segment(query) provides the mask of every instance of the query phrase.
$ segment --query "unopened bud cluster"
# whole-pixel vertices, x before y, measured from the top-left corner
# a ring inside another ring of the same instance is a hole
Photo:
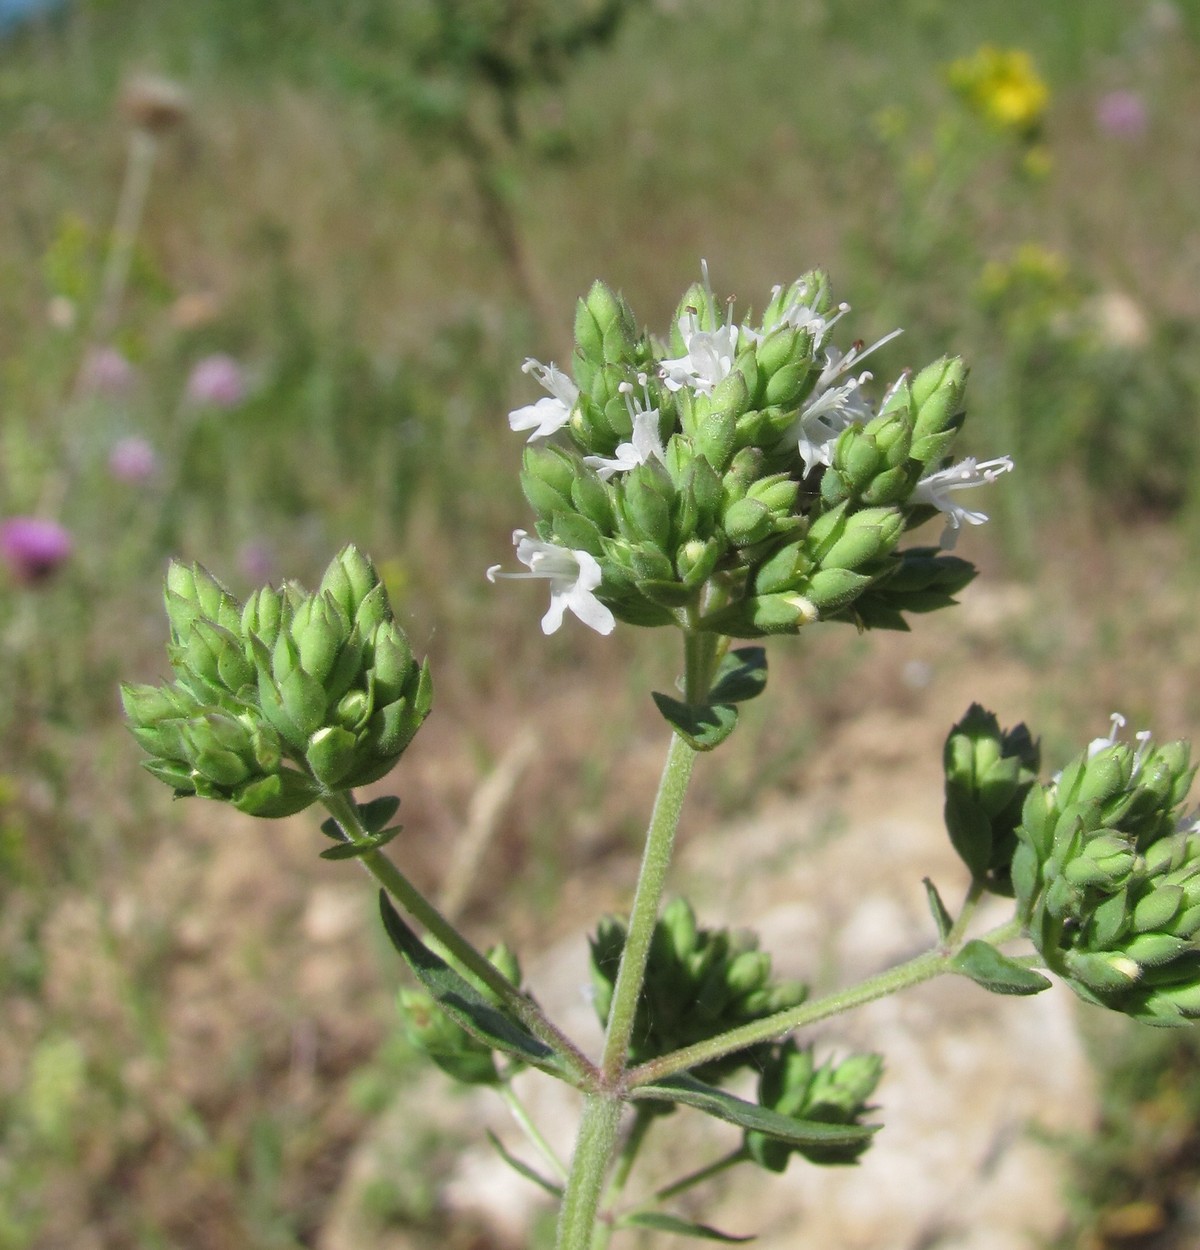
[[[775,1049],[762,1065],[759,1086],[759,1105],[797,1120],[840,1125],[858,1124],[873,1108],[868,1102],[883,1073],[883,1057],[872,1053],[851,1055],[836,1065],[831,1059],[817,1067],[811,1047],[800,1048],[791,1038]],[[783,1172],[793,1152],[818,1165],[853,1164],[870,1144],[870,1138],[850,1143],[796,1145],[750,1130],[745,1137],[746,1150],[757,1164],[773,1172]]]
[[[1019,823],[1025,797],[1036,782],[1040,752],[1024,723],[1003,732],[995,715],[974,703],[950,732],[944,747],[945,793],[944,819],[952,843],[976,880],[987,883],[994,892],[1011,895],[1011,863],[1017,845],[1016,828]]]
[[[145,767],[180,794],[222,799],[252,815],[277,818],[304,809],[322,795],[366,784],[389,772],[428,713],[432,691],[427,665],[418,664],[392,613],[385,590],[368,558],[349,546],[331,562],[315,594],[294,583],[257,589],[243,605],[203,567],[172,563],[167,573],[165,599],[171,630],[168,654],[176,678],[170,686],[123,685],[122,698],[136,738],[151,756]]]
[[[1012,872],[1019,912],[1047,967],[1063,976],[1081,997],[1153,1023],[1175,1024],[1200,1018],[1200,828],[1181,811],[1194,774],[1186,742],[1173,742],[1154,748],[1143,733],[1137,748],[1109,739],[1096,741],[1051,784],[1033,787],[1025,801]]]
[[[807,996],[806,986],[795,981],[772,981],[770,956],[757,948],[757,937],[753,933],[700,928],[688,902],[679,898],[668,905],[655,926],[648,957],[644,987],[635,1018],[630,1057],[635,1064],[655,1058],[799,1004]],[[606,917],[591,940],[591,967],[596,1009],[603,1024],[607,1023],[616,977],[626,938],[626,926],[618,918]],[[695,1077],[714,1083],[741,1067],[753,1064],[765,1048],[746,1049],[693,1069]]]
[[[510,415],[512,428],[532,431],[522,473],[523,491],[537,515],[537,544],[518,531],[534,576],[552,576],[552,594],[603,633],[615,618],[643,625],[676,623],[739,638],[793,632],[822,617],[866,625],[905,628],[904,614],[944,607],[974,574],[970,565],[931,548],[900,548],[906,532],[941,511],[947,514],[947,542],[962,523],[987,519],[949,501],[949,492],[991,481],[1012,462],[962,463],[952,476],[943,468],[962,421],[966,369],[958,359],[943,359],[893,382],[877,405],[869,396],[862,343],[842,351],[827,340],[847,308],[833,303],[825,274],[813,271],[786,288],[776,288],[760,321],[740,324],[719,312],[708,284],[692,286],[678,307],[669,344],[639,332],[626,302],[598,281],[577,309],[572,380],[554,367],[528,363],[550,395]],[[571,560],[586,580],[566,577]],[[594,597],[602,607],[589,609],[579,601]]]
[[[433,996],[423,989],[400,990],[399,1005],[409,1041],[454,1079],[465,1084],[499,1085],[513,1074],[514,1066],[510,1063],[503,1074],[497,1064],[496,1053],[490,1046],[470,1034],[442,1010]],[[515,987],[521,984],[521,971],[516,955],[502,943],[488,951],[487,958]],[[477,983],[476,987],[487,1000],[499,1004],[486,986]],[[447,951],[439,950],[439,954],[449,957]],[[437,949],[436,943],[426,941]]]

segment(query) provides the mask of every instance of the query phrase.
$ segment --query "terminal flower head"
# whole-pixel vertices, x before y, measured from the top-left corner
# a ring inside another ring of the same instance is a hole
[[[957,464],[929,475],[918,482],[911,497],[912,502],[931,505],[947,515],[946,526],[941,539],[942,548],[948,550],[954,546],[958,531],[964,522],[974,525],[983,524],[988,518],[986,513],[967,509],[953,501],[951,494],[957,491],[991,483],[1014,467],[1010,456],[1002,457],[980,463],[970,456]]]
[[[616,473],[625,472],[656,459],[661,463],[665,462],[665,452],[661,435],[661,415],[659,409],[651,406],[648,392],[645,387],[645,375],[639,375],[643,388],[644,405],[631,398],[633,388],[631,383],[622,383],[620,389],[625,397],[626,405],[633,423],[631,440],[619,445],[611,459],[599,456],[584,457],[584,464],[596,470],[600,479],[606,481]]]
[[[524,573],[501,573],[499,564],[487,570],[488,579],[494,583],[499,577],[514,578],[544,578],[550,580],[551,604],[541,622],[542,631],[548,635],[558,630],[568,609],[586,625],[604,635],[610,634],[616,625],[612,612],[593,594],[602,581],[601,569],[595,558],[586,551],[569,549],[531,537],[524,530],[515,530],[513,536],[518,560],[531,571]]]
[[[10,517],[0,524],[0,556],[16,580],[25,583],[36,583],[49,578],[70,555],[73,548],[73,541],[69,532],[55,521],[27,516]]]
[[[509,426],[515,432],[532,431],[527,441],[548,437],[567,424],[579,396],[576,384],[553,364],[545,365],[529,357],[522,367],[522,371],[533,375],[549,394],[530,405],[523,406],[509,413]]]
[[[1124,140],[1138,140],[1144,135],[1148,124],[1148,114],[1145,100],[1138,92],[1130,90],[1112,90],[1099,97],[1095,106],[1095,118],[1098,128],[1107,135]]]

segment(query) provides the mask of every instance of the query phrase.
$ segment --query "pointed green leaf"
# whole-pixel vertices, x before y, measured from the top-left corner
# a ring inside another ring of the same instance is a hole
[[[738,713],[736,707],[730,703],[717,704],[690,705],[653,691],[652,696],[660,712],[676,732],[695,750],[700,752],[712,750],[729,736],[736,725]]]
[[[399,915],[385,892],[380,891],[380,907],[384,926],[390,940],[446,1014],[466,1031],[483,1043],[529,1064],[545,1068],[555,1066],[556,1057],[553,1051],[484,997],[474,986],[425,945]]]
[[[520,1175],[541,1188],[555,1198],[560,1198],[563,1192],[561,1186],[550,1181],[524,1162],[512,1155],[492,1130],[488,1129],[486,1135],[489,1141],[505,1163]]]
[[[935,885],[930,878],[926,877],[922,880],[926,890],[929,908],[937,927],[939,938],[942,942],[946,941],[953,927],[953,921]]]
[[[710,701],[715,704],[744,702],[754,698],[763,692],[767,679],[767,660],[765,648],[757,646],[736,649],[727,654],[718,669],[714,683],[709,695]]]
[[[965,976],[993,993],[1015,995],[1032,995],[1049,988],[1052,983],[1043,975],[1003,955],[987,942],[975,940],[967,943],[951,962],[952,970]]]
[[[730,1244],[745,1243],[756,1239],[752,1236],[739,1236],[727,1234],[710,1226],[689,1221],[666,1213],[656,1212],[639,1212],[624,1217],[618,1221],[618,1227],[637,1227]]]
[[[708,1085],[685,1073],[635,1088],[632,1092],[632,1098],[672,1102],[692,1107],[717,1118],[792,1144],[804,1146],[831,1145],[851,1145],[866,1141],[877,1131],[878,1126],[852,1125],[837,1125],[797,1119],[777,1113]]]
[[[331,861],[346,860],[360,857],[384,846],[403,830],[403,825],[396,825],[371,836],[361,841],[355,842],[344,841],[335,846],[320,852],[320,857]]]
[[[395,814],[400,805],[400,799],[395,796],[383,796],[358,806],[358,814],[363,826],[368,833],[374,834],[382,831]]]

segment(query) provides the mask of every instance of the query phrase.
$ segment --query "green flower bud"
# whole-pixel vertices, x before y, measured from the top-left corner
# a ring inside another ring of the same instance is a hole
[[[726,509],[723,520],[723,529],[730,543],[737,547],[745,547],[761,541],[770,536],[774,528],[772,514],[766,505],[750,498],[743,498],[733,503]]]
[[[274,647],[280,631],[285,625],[290,612],[285,615],[285,595],[268,587],[264,587],[253,592],[244,606],[241,619],[242,635],[254,635],[268,648]]]
[[[289,631],[298,651],[300,669],[322,684],[329,675],[348,636],[351,617],[328,589],[311,597],[297,609]]]
[[[822,569],[811,575],[801,588],[806,599],[822,614],[828,614],[843,608],[852,602],[870,585],[871,577],[846,569],[836,568]]]
[[[347,622],[353,622],[362,603],[379,583],[379,578],[370,560],[353,545],[348,545],[331,561],[324,574],[315,596],[318,600],[327,595],[341,608]]]

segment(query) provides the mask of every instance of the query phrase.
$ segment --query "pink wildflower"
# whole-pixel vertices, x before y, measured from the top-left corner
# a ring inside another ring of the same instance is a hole
[[[35,583],[48,578],[71,554],[74,542],[68,531],[56,522],[35,517],[20,516],[10,518],[0,523],[0,555],[15,580],[26,583]]]
[[[229,354],[217,353],[204,358],[195,365],[187,381],[186,391],[188,399],[194,403],[227,409],[236,407],[244,401],[247,393],[247,386],[244,372],[240,364]]]
[[[1148,113],[1143,97],[1137,92],[1130,90],[1113,90],[1101,96],[1096,102],[1095,111],[1096,124],[1105,133],[1116,138],[1134,140],[1141,138],[1148,126]]]
[[[126,394],[132,389],[136,376],[134,368],[123,354],[111,347],[95,347],[88,352],[82,365],[80,381],[83,389],[89,393],[114,397]]]
[[[118,480],[130,484],[138,484],[154,476],[158,469],[158,456],[153,447],[146,439],[133,435],[115,442],[109,453],[108,466],[111,475]]]

